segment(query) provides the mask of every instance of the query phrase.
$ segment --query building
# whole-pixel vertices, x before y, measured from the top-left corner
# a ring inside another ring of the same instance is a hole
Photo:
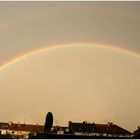
[[[69,127],[59,126],[53,126],[50,132],[50,133],[63,134],[61,135],[66,134],[70,134]]]
[[[71,122],[70,120],[69,125],[69,131],[74,135],[92,136],[101,137],[106,137],[121,138],[130,138],[131,136],[131,132],[129,132],[129,131],[122,128],[112,123],[104,124],[86,123],[88,122],[79,123]]]
[[[4,122],[0,122],[0,134],[2,135],[6,135],[8,133],[9,125],[9,124]]]
[[[44,126],[40,125],[37,124],[37,125],[26,124],[14,123],[11,122],[9,123],[0,122],[0,134],[3,135],[9,135],[13,138],[28,138],[28,135],[31,133],[35,133],[33,134],[38,133],[43,133],[44,131]]]
[[[112,123],[104,124],[88,123],[85,121],[81,123],[80,123],[69,121],[69,123],[67,127],[59,126],[52,126],[52,127],[49,133],[44,133],[44,127],[45,126],[36,124],[36,125],[27,124],[13,123],[7,123],[1,122],[0,125],[0,132],[1,136],[6,136],[6,134],[9,138],[9,134],[11,138],[50,138],[80,138],[78,139],[85,138],[125,138],[129,138],[133,135],[129,131],[122,128],[117,125]]]

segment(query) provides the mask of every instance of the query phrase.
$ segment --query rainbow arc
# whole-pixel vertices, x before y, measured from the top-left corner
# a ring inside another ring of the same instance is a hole
[[[111,49],[117,52],[126,54],[132,56],[140,58],[140,54],[135,52],[128,49],[121,48],[117,46],[107,45],[102,44],[88,43],[70,43],[66,44],[62,44],[49,46],[45,46],[33,49],[27,52],[20,54],[16,55],[3,63],[0,66],[0,70],[5,68],[6,67],[11,65],[26,58],[41,52],[46,51],[49,49],[61,48],[66,47],[73,47],[71,46],[77,47],[81,46],[82,48],[82,46],[89,47],[98,47],[104,49]]]

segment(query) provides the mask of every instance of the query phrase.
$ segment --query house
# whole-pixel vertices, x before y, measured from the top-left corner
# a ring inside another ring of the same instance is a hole
[[[91,136],[107,137],[108,139],[108,137],[119,138],[129,138],[131,136],[131,132],[129,132],[129,131],[122,128],[112,123],[104,124],[88,123],[84,121],[83,123],[79,123],[71,122],[70,120],[69,125],[69,129],[72,134],[76,135]]]
[[[0,122],[0,134],[2,135],[6,135],[8,132],[9,124],[4,122]]]
[[[117,125],[112,123],[104,124],[88,123],[85,121],[81,123],[80,123],[69,121],[69,123],[67,127],[61,126],[52,126],[50,132],[45,135],[44,134],[44,126],[42,125],[33,125],[29,124],[11,123],[0,122],[0,132],[1,136],[9,136],[9,134],[11,138],[42,138],[46,137],[53,138],[92,138],[129,138],[133,135],[129,131],[124,129]]]
[[[65,134],[69,134],[69,127],[59,126],[53,126],[50,132],[51,133],[61,134],[61,135]]]
[[[44,126],[40,125],[36,124],[38,125],[25,124],[15,123],[10,122],[12,123],[8,123],[0,122],[0,129],[1,135],[9,135],[14,138],[28,138],[28,135],[31,133],[43,133],[44,131]]]

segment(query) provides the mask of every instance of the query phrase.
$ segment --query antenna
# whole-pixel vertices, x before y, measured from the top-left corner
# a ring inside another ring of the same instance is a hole
[[[25,123],[25,115],[24,117],[24,125]]]
[[[45,124],[44,131],[45,134],[49,132],[51,130],[53,123],[53,116],[51,112],[48,112],[46,116]]]

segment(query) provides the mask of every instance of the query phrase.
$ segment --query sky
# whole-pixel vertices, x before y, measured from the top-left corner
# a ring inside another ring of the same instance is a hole
[[[53,112],[55,118],[54,125],[67,125],[68,120],[75,121],[81,121],[86,120],[90,122],[106,123],[111,121],[131,131],[135,130],[140,123],[140,112],[138,109],[139,104],[140,78],[140,55],[139,57],[140,50],[139,46],[140,26],[140,2],[132,2],[128,1],[124,2],[119,1],[115,2],[97,2],[93,1],[87,2],[51,2],[47,1],[40,2],[35,1],[27,2],[1,2],[0,3],[0,80],[1,90],[0,88],[1,97],[0,101],[2,114],[0,118],[1,121],[25,121],[28,123],[38,123],[43,124],[46,113],[49,111]]]

